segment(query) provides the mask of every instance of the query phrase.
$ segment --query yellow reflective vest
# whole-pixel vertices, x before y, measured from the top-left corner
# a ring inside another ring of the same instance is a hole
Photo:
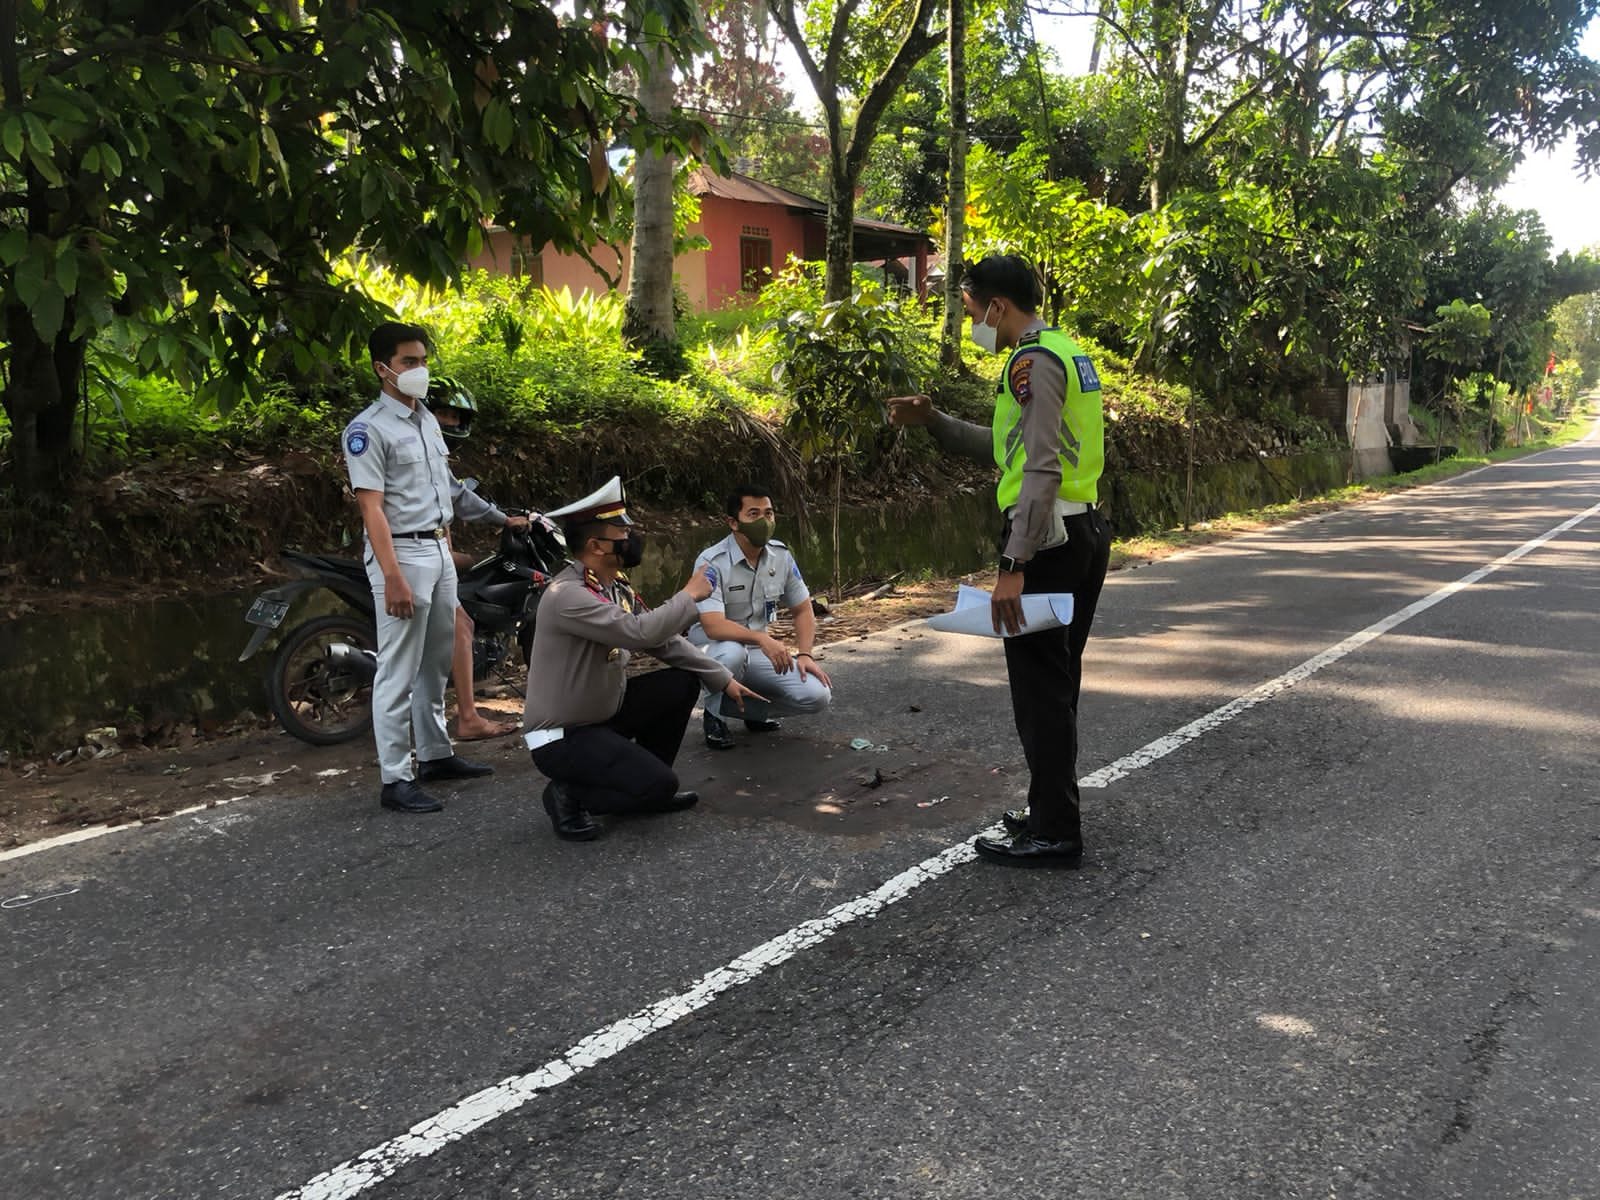
[[[1097,482],[1104,468],[1104,430],[1100,381],[1090,358],[1071,338],[1057,328],[1046,328],[1026,335],[1007,359],[1000,378],[992,427],[994,458],[1002,472],[996,498],[1002,514],[1019,501],[1026,457],[1021,426],[1025,408],[1012,389],[1012,367],[1018,355],[1047,353],[1060,361],[1067,383],[1058,450],[1061,472],[1060,499],[1097,503]]]

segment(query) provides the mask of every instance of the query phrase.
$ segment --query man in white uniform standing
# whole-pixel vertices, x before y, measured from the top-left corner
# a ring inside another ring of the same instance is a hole
[[[450,666],[456,603],[456,573],[447,530],[453,514],[448,454],[438,422],[420,401],[428,392],[428,337],[419,326],[389,322],[373,330],[368,346],[381,389],[379,398],[346,427],[341,444],[365,530],[364,561],[375,599],[378,659],[373,691],[373,723],[382,780],[381,805],[400,812],[431,812],[443,808],[417,781],[470,778],[492,774],[493,768],[456,757],[444,725],[444,689]],[[418,767],[411,766],[413,744]]]

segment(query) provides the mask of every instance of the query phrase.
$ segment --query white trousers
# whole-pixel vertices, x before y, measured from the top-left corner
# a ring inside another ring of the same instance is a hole
[[[386,613],[384,578],[369,548],[364,560],[376,607],[378,657],[373,693],[373,723],[382,781],[387,783],[414,778],[411,756],[413,745],[419,762],[448,757],[454,752],[445,727],[444,694],[450,668],[454,636],[457,574],[444,540],[395,538],[394,545],[399,565],[413,596],[415,615],[405,620]]]
[[[754,702],[747,701],[747,711],[753,718],[761,708],[760,715],[804,715],[824,711],[831,702],[831,690],[813,676],[802,677],[795,666],[783,674],[776,672],[767,656],[756,647],[733,641],[708,641],[699,625],[690,630],[689,639],[731,672],[736,680],[770,701],[770,706],[756,706]],[[706,692],[704,699],[708,711],[728,719],[738,719],[747,715],[730,702],[722,710],[723,695]]]

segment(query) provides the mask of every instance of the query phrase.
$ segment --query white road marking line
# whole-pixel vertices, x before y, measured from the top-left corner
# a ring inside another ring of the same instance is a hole
[[[487,1124],[526,1105],[534,1098],[704,1007],[722,993],[751,980],[860,919],[872,917],[926,883],[977,857],[970,841],[961,842],[895,876],[871,892],[833,908],[824,916],[801,924],[703,976],[684,992],[668,997],[589,1034],[561,1056],[528,1073],[508,1078],[464,1099],[397,1136],[279,1196],[275,1200],[346,1200],[382,1181],[410,1163],[429,1156]],[[1148,765],[1303,680],[1416,615],[1521,558],[1600,511],[1599,502],[1533,540],[1372,625],[1231,702],[1080,780],[1080,787],[1102,787]],[[998,824],[979,834],[999,833]]]
[[[115,825],[102,825],[85,828],[0,852],[0,863],[69,845],[128,830],[160,826],[181,817],[207,811],[251,797],[239,795],[218,799],[176,810],[148,821],[134,820]]]

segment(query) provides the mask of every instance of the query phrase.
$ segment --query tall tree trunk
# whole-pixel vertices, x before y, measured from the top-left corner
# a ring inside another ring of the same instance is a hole
[[[851,169],[844,155],[835,153],[830,171],[826,242],[825,298],[829,301],[847,300],[852,293],[854,253],[853,236],[856,172]]]
[[[31,315],[23,305],[13,304],[6,311],[7,328],[14,331],[3,406],[12,427],[10,451],[13,483],[19,498],[59,489],[72,473],[74,419],[83,372],[86,343],[62,333],[49,343],[39,337],[33,326]],[[63,323],[75,320],[70,304]]]
[[[941,363],[948,368],[959,366],[961,360],[960,343],[963,311],[960,286],[964,257],[964,222],[966,201],[967,97],[965,42],[967,23],[966,0],[950,0],[949,22],[948,81],[951,122],[949,140],[945,252],[944,319],[940,348]]]
[[[841,56],[856,3],[837,5],[826,39],[827,48],[820,63],[809,48],[795,0],[768,0],[769,12],[788,39],[813,86],[826,119],[830,148],[830,164],[826,252],[825,295],[830,302],[849,298],[853,282],[853,230],[856,183],[883,114],[917,62],[941,43],[944,34],[929,30],[929,22],[939,0],[914,0],[892,60],[880,76],[859,95],[847,141],[841,90]]]
[[[623,332],[629,344],[675,343],[676,337],[673,303],[673,252],[674,230],[673,187],[674,161],[670,156],[648,148],[640,148],[634,166],[634,219],[629,290]],[[639,99],[647,120],[655,122],[669,118],[674,98],[673,56],[658,42],[640,81]]]
[[[1149,183],[1149,207],[1156,212],[1169,201],[1182,170],[1185,145],[1185,128],[1187,69],[1187,28],[1182,5],[1174,0],[1158,0],[1151,7],[1151,24],[1156,36],[1155,60],[1157,101],[1157,128],[1152,148]]]
[[[59,488],[71,473],[73,420],[82,376],[86,343],[69,335],[76,320],[76,306],[69,297],[65,304],[59,331],[49,340],[39,337],[29,307],[18,299],[6,303],[4,328],[9,332],[10,351],[5,384],[0,400],[11,426],[11,478],[19,498]],[[25,109],[27,98],[20,77],[17,0],[0,0],[0,111],[11,117]],[[18,170],[29,235],[56,237],[60,231],[45,181],[30,163]]]

